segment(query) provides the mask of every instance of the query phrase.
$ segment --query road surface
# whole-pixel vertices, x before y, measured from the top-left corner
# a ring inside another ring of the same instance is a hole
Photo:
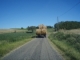
[[[49,43],[47,38],[35,38],[35,39],[29,42],[17,49],[16,49],[8,54],[4,57],[3,56],[2,60],[63,60],[62,56],[57,52],[56,53],[55,49],[52,48]]]

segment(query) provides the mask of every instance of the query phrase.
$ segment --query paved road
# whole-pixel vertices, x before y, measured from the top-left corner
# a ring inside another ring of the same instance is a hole
[[[21,47],[13,51],[5,56],[2,60],[63,60],[62,55],[61,57],[59,53],[58,53],[53,49],[52,48],[49,43],[47,38],[35,38],[35,39],[27,43]]]

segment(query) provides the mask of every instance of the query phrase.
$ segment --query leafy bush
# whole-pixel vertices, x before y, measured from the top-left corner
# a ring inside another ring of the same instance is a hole
[[[56,32],[58,33],[52,34],[50,35],[55,39],[62,41],[62,40],[66,41],[66,43],[72,46],[78,50],[79,52],[80,50],[80,35],[74,34],[65,34],[61,32]]]
[[[67,57],[68,57],[70,58],[66,60],[80,60],[80,35],[76,34],[65,34],[61,32],[56,32],[58,33],[52,33],[49,37],[52,42],[60,49],[64,52]]]

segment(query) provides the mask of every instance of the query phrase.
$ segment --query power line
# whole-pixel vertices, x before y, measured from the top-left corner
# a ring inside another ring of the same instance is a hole
[[[80,3],[80,2],[79,2],[76,4],[71,8],[61,15],[59,17],[65,14],[76,6]]]

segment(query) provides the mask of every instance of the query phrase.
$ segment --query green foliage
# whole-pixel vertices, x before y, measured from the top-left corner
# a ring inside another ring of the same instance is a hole
[[[64,22],[60,22],[55,24],[54,26],[55,30],[58,30],[58,28],[61,29],[67,29],[67,30],[80,28],[80,22],[74,21],[66,21]]]
[[[21,29],[24,29],[22,26]]]
[[[27,40],[28,42],[30,38],[31,39],[34,35],[35,37],[35,33],[31,33],[21,32],[17,32],[15,33],[10,33],[0,34],[0,58],[7,53],[13,49],[19,46],[20,45],[21,45],[27,42]]]
[[[64,34],[65,33],[59,32],[53,35],[54,38],[59,40],[65,40],[67,44],[68,43],[69,45],[72,45],[74,48],[76,48],[78,51],[80,51],[80,35],[78,35],[77,34],[75,35],[75,34]],[[75,45],[74,44],[75,44]],[[78,46],[78,47],[77,47]],[[78,49],[77,48],[78,48]]]
[[[77,55],[80,55],[80,35],[76,34],[65,34],[61,32],[56,32],[58,33],[52,33],[49,37],[51,40],[53,42],[62,50],[64,51],[66,55],[70,57],[70,60],[80,60],[79,56]]]
[[[47,26],[47,28],[54,28],[51,26]]]
[[[26,33],[22,32],[19,32],[15,33],[10,33],[0,34],[0,41],[4,41],[13,42],[27,38],[29,38],[35,34],[33,33]]]
[[[64,34],[59,32],[55,34],[54,37],[60,39],[58,40],[62,40],[64,37],[63,38]]]
[[[54,32],[54,28],[47,28],[48,33]]]
[[[38,29],[40,27],[38,26],[28,26],[27,29],[29,30],[34,29]],[[53,26],[47,26],[47,28],[53,28]]]
[[[36,28],[36,26],[28,26],[27,28],[29,32],[31,30],[33,33]]]

